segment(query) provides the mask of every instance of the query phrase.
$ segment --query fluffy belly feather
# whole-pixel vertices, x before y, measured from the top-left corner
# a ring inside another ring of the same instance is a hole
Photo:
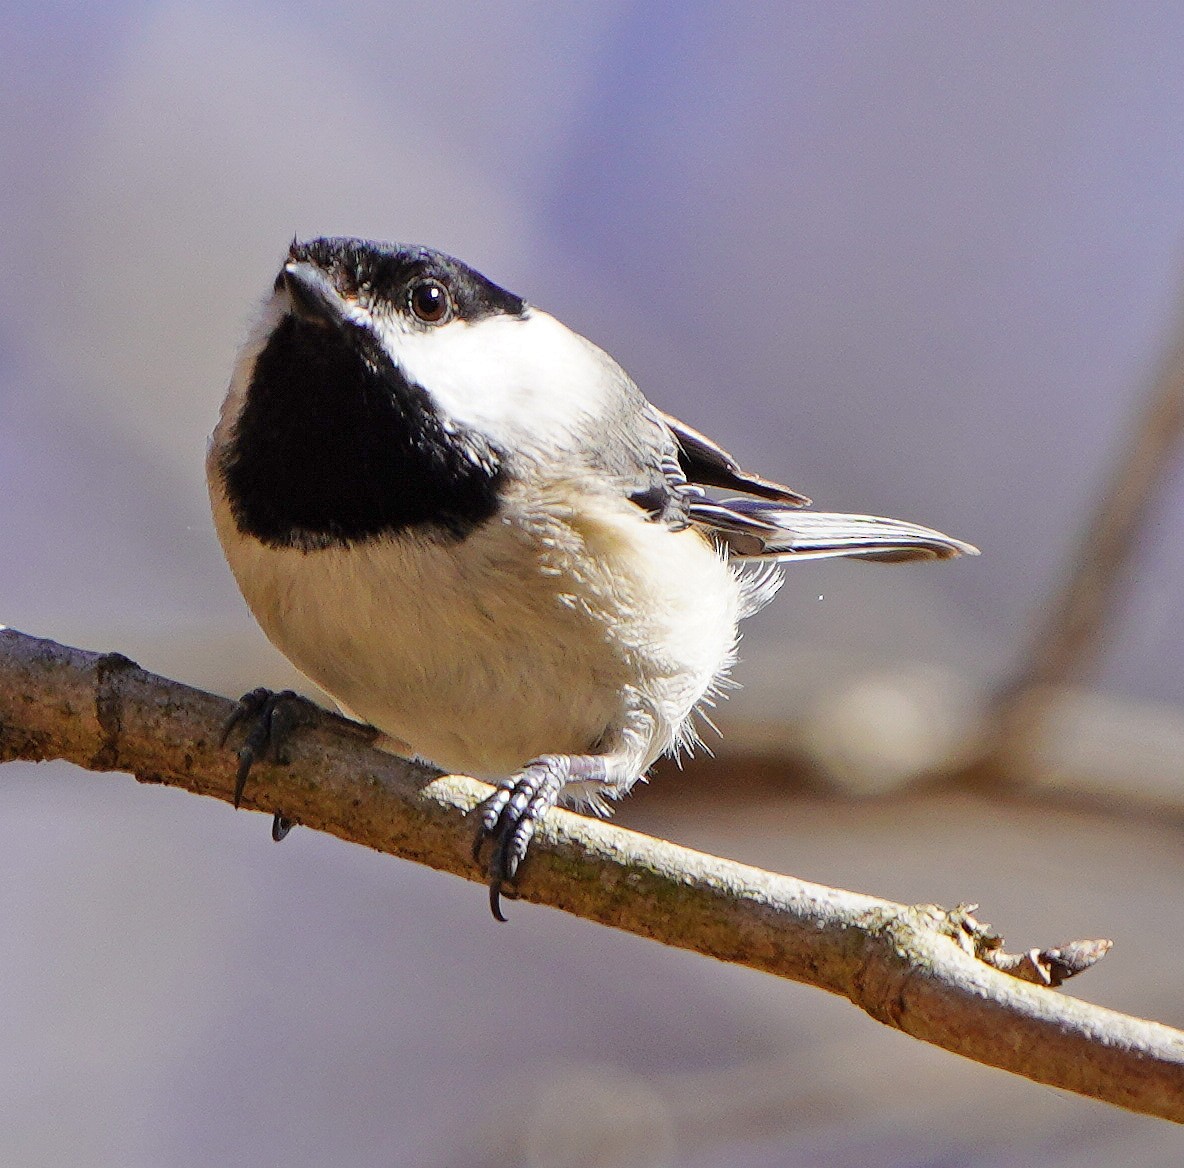
[[[708,542],[693,530],[674,532],[646,520],[630,503],[583,500],[578,519],[559,491],[554,498],[512,508],[457,544],[410,533],[347,547],[307,551],[270,548],[238,534],[223,502],[215,499],[215,517],[227,558],[249,605],[268,637],[301,671],[350,711],[446,769],[486,776],[506,775],[542,753],[577,754],[618,747],[615,737],[641,734],[638,772],[675,743],[693,708],[731,662],[744,588]]]

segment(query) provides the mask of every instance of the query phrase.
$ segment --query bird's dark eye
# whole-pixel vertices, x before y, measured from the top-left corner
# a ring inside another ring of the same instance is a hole
[[[451,310],[451,304],[448,292],[440,283],[434,280],[422,280],[412,287],[410,293],[410,305],[413,313],[422,322],[431,324],[440,323],[448,316]]]

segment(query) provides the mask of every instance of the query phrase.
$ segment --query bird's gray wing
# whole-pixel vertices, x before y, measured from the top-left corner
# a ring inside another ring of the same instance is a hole
[[[729,453],[702,433],[668,414],[654,410],[677,444],[679,465],[686,479],[692,484],[742,492],[790,506],[807,506],[811,502],[809,498],[785,486],[744,471]]]
[[[727,451],[698,431],[639,399],[645,425],[629,430],[633,440],[629,498],[656,520],[676,528],[684,528],[694,522],[709,523],[708,516],[714,513],[707,487],[747,492],[783,507],[805,506],[810,500],[789,488],[744,471]]]
[[[744,471],[730,454],[698,431],[667,414],[653,411],[661,425],[673,437],[676,449],[674,458],[667,452],[663,461],[663,487],[651,487],[655,501],[660,493],[666,501],[666,512],[651,506],[651,513],[670,522],[671,518],[706,529],[736,557],[781,560],[851,557],[883,562],[952,557],[962,554],[978,554],[974,546],[918,524],[876,516],[798,510],[811,501],[787,487]],[[742,496],[714,499],[706,494],[707,486],[743,492]]]

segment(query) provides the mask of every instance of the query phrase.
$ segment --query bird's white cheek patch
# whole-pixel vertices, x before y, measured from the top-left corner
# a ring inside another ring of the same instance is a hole
[[[559,442],[602,408],[606,389],[623,373],[604,353],[548,315],[532,308],[524,319],[496,316],[473,322],[458,321],[428,331],[408,330],[393,320],[379,324],[380,337],[409,380],[424,388],[441,411],[460,425],[473,428],[512,448],[524,439]]]

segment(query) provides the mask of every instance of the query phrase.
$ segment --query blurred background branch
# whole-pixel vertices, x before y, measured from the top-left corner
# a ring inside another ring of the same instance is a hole
[[[1155,383],[1135,413],[1127,441],[1078,537],[1078,545],[1036,627],[1019,670],[999,691],[986,715],[984,730],[986,754],[979,765],[980,775],[1004,784],[1031,782],[1045,769],[1063,774],[1067,768],[1049,762],[1059,744],[1077,743],[1080,720],[1072,715],[1089,699],[1080,695],[1112,641],[1115,619],[1131,586],[1132,564],[1179,454],[1184,428],[1184,324],[1177,325]],[[1148,762],[1142,751],[1131,755],[1128,742],[1113,742],[1112,748],[1098,751],[1112,771],[1121,767],[1138,788],[1144,786],[1131,764]],[[1102,711],[1096,699],[1091,703],[1095,724],[1119,734],[1129,722],[1115,710]],[[1148,770],[1149,775],[1170,773],[1175,769],[1166,757]],[[1126,790],[1131,783],[1115,783],[1110,775],[1109,790]],[[1184,800],[1184,788],[1176,786],[1175,801]],[[1184,733],[1184,717],[1176,717],[1177,729]]]

